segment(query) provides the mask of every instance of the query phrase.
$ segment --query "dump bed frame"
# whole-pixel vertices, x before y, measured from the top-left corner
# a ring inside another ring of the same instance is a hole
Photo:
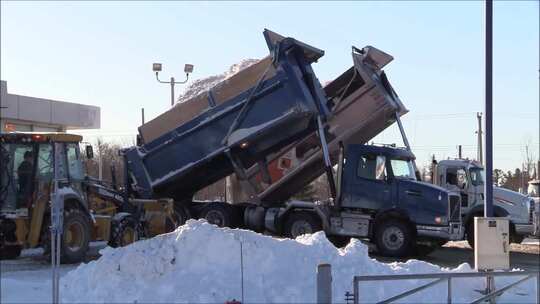
[[[218,105],[210,103],[211,107],[187,122],[145,144],[124,150],[130,181],[127,185],[142,198],[169,197],[179,200],[188,200],[198,190],[233,173],[245,177],[245,169],[260,161],[264,161],[269,154],[274,153],[314,132],[318,127],[318,121],[326,121],[330,113],[327,107],[325,94],[310,65],[324,55],[323,51],[291,38],[286,38],[265,29],[264,35],[271,54],[271,63],[256,84]],[[271,68],[275,71],[272,76],[268,77]]]

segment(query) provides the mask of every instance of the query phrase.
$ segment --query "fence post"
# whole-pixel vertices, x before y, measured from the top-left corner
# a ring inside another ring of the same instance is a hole
[[[451,277],[448,277],[447,280],[447,304],[451,304],[452,302],[452,292]]]
[[[317,304],[328,304],[332,303],[332,283],[331,264],[319,264],[317,268]]]
[[[540,303],[540,273],[537,273],[536,276],[537,281],[536,279],[537,284],[536,289],[537,295],[536,293],[537,300],[536,298],[536,303]]]
[[[357,277],[354,277],[353,282],[354,301],[354,304],[359,304],[359,280],[358,282]]]

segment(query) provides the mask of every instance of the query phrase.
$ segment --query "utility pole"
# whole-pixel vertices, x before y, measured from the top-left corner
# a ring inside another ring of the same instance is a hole
[[[480,163],[481,164],[483,164],[483,160],[482,141],[482,114],[481,112],[477,112],[478,127],[477,134],[477,159]]]
[[[145,123],[145,117],[144,108],[141,108],[141,117],[142,125],[146,124]]]
[[[462,159],[462,145],[458,145],[458,159]]]
[[[486,0],[485,14],[486,18],[485,53],[485,112],[484,110],[485,117],[484,121],[485,125],[485,179],[484,188],[485,200],[484,217],[493,217],[493,143],[493,103],[492,95],[493,91],[492,87],[493,83],[493,32],[493,0]]]

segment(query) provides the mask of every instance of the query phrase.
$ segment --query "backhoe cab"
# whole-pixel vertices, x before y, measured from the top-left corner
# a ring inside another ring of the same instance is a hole
[[[62,245],[62,257],[67,262],[77,262],[83,259],[88,248],[89,242],[92,237],[92,221],[83,187],[85,176],[80,153],[79,144],[83,137],[77,135],[49,133],[9,133],[0,135],[1,170],[0,181],[0,250],[1,258],[14,258],[18,256],[22,248],[43,246],[47,252],[49,247],[50,201],[54,175],[55,159],[59,159],[58,169],[65,200],[64,229],[64,237]],[[55,158],[54,151],[62,154]]]
[[[43,247],[47,255],[50,250],[50,219],[51,201],[55,175],[58,179],[60,199],[64,202],[64,229],[61,253],[62,263],[76,263],[84,260],[91,241],[108,241],[110,246],[124,246],[142,237],[170,231],[177,225],[172,208],[172,202],[164,200],[140,201],[129,198],[105,183],[87,176],[83,165],[80,144],[82,137],[78,135],[58,133],[1,133],[0,141],[0,259],[10,259],[18,257],[23,248]],[[86,158],[93,158],[92,146],[85,146]]]

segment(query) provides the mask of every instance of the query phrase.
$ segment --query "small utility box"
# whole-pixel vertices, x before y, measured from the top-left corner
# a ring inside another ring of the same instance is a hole
[[[509,260],[509,220],[505,218],[491,217],[487,218],[483,217],[474,217],[475,245],[475,266],[477,270],[496,270],[509,269],[510,265]]]

